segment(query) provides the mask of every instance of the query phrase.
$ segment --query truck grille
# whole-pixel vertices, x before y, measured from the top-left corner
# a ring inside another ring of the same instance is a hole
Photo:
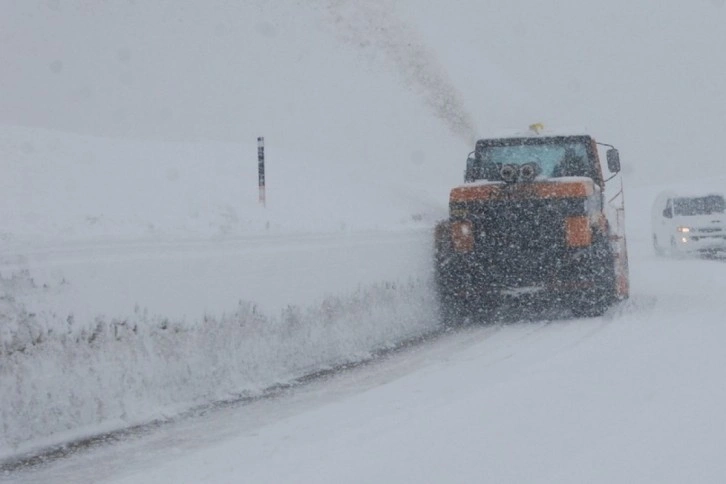
[[[554,278],[565,262],[565,254],[572,249],[566,248],[565,218],[570,216],[585,215],[584,199],[558,199],[554,200],[526,199],[527,200],[489,201],[474,202],[468,207],[470,220],[474,223],[475,249],[474,259],[481,265],[481,273],[487,275],[505,286],[518,287],[541,284]]]

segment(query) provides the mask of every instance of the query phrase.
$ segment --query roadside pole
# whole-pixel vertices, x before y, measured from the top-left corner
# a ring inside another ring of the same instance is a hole
[[[265,160],[264,147],[264,137],[257,137],[258,147],[258,176],[259,198],[259,203],[264,207],[266,207],[265,180],[265,168],[264,164]]]

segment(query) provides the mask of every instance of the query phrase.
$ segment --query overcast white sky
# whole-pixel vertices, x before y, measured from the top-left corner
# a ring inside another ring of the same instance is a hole
[[[538,120],[550,125],[585,127],[607,141],[620,145],[640,178],[683,176],[693,172],[716,171],[723,174],[718,133],[726,113],[726,75],[721,58],[726,46],[726,10],[720,1],[581,2],[572,0],[507,2],[462,0],[450,2],[373,0],[366,2],[322,0],[303,3],[170,1],[134,2],[3,0],[0,117],[2,123],[41,126],[105,135],[242,141],[264,133],[278,146],[320,156],[331,156],[376,167],[407,164],[412,157],[428,154],[426,163],[415,168],[436,179],[456,165],[468,142],[450,133],[446,121],[432,117],[426,88],[450,92],[478,133],[486,134],[503,127],[520,129]]]

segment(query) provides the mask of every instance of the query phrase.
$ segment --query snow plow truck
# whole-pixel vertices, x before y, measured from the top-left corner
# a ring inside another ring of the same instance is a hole
[[[569,309],[577,317],[601,316],[610,306],[629,296],[628,264],[624,220],[624,198],[619,153],[612,145],[597,142],[587,134],[546,135],[538,123],[523,135],[478,140],[467,159],[463,183],[450,191],[448,219],[439,222],[435,228],[435,281],[441,317],[446,325],[458,324],[471,319],[485,320],[507,307],[522,307],[539,311],[547,307]],[[604,151],[609,173],[605,174],[599,159]]]

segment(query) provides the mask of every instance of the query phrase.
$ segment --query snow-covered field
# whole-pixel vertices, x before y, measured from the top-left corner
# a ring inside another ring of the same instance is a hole
[[[459,182],[474,137],[530,125],[576,126],[619,148],[624,167],[632,298],[601,318],[522,322],[466,328],[269,400],[227,408],[164,426],[148,434],[37,468],[7,472],[0,479],[22,482],[474,482],[724,482],[726,470],[718,452],[726,443],[726,388],[722,385],[726,268],[723,261],[655,258],[650,245],[650,206],[660,190],[726,191],[720,131],[726,112],[726,71],[717,60],[726,47],[723,1],[675,2],[512,2],[391,0],[283,2],[177,1],[127,2],[29,0],[3,3],[0,19],[0,216],[0,459],[90,435],[177,415],[211,402],[249,396],[338,364],[355,362],[437,329],[431,286],[431,228],[446,212],[448,188]],[[267,206],[258,204],[256,137],[267,140]]]

